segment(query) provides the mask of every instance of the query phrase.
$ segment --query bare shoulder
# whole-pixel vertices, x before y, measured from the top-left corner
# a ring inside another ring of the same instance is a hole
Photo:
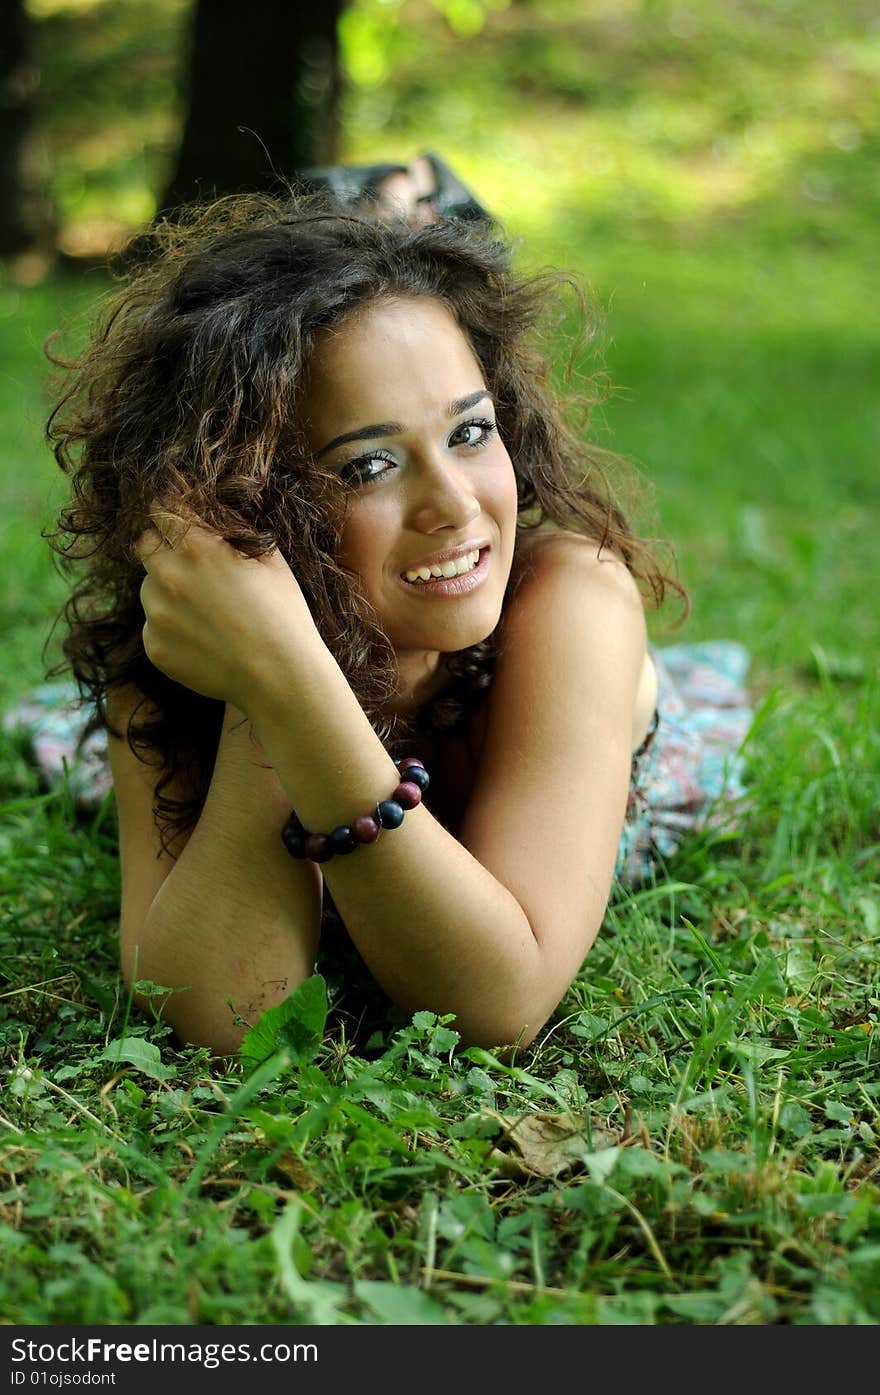
[[[114,686],[108,689],[106,699],[107,714],[110,722],[117,732],[121,731],[124,737],[131,718],[136,711],[141,711],[146,715],[155,715],[157,708],[133,682]],[[119,739],[111,732],[111,739]]]
[[[647,638],[644,608],[638,585],[624,563],[595,540],[566,530],[543,531],[528,540],[520,552],[507,603],[498,631],[499,648],[532,643],[542,646],[542,635],[568,638],[571,662],[576,663],[578,655],[588,658],[609,646],[623,662],[628,650],[634,662],[641,663],[645,656]]]
[[[565,530],[543,530],[524,540],[511,593],[498,633],[499,654],[508,656],[506,703],[518,701],[508,686],[521,686],[522,672],[513,656],[519,655],[520,663],[551,664],[557,675],[558,702],[567,703],[560,690],[563,684],[573,695],[582,720],[605,711],[609,723],[616,718],[628,728],[630,750],[638,748],[652,721],[657,695],[656,673],[648,649],[644,606],[637,582],[623,562],[592,538]]]
[[[156,788],[164,772],[160,756],[143,758],[131,748],[127,737],[131,718],[148,719],[158,714],[156,705],[133,684],[112,688],[107,695],[107,714],[112,730],[108,732],[109,755],[120,825],[121,844],[149,843],[158,857],[159,842],[152,812]],[[169,796],[178,800],[191,798],[194,792],[182,772],[176,774],[162,790]]]
[[[109,755],[117,810],[121,880],[120,926],[123,967],[129,971],[131,945],[157,892],[175,864],[182,846],[179,841],[174,852],[163,846],[153,812],[156,786],[162,774],[160,763],[143,761],[130,747],[126,734],[132,716],[147,717],[157,712],[154,706],[133,684],[111,689],[107,697],[107,713],[111,726],[121,735],[108,734]],[[192,793],[179,775],[166,786],[165,792],[173,798],[187,798]]]
[[[142,721],[158,715],[157,706],[132,683],[111,688],[107,694],[106,704],[108,720],[111,728],[108,732],[109,754],[118,806],[127,805],[131,798],[149,797],[151,806],[155,788],[161,775],[161,765],[159,760],[142,759],[131,747],[128,740],[129,727],[133,716]]]
[[[620,751],[620,770],[633,750],[633,729],[640,717],[640,700],[648,658],[645,613],[637,583],[621,560],[601,548],[596,540],[568,532],[548,532],[529,541],[497,632],[497,664],[487,712],[488,749],[517,748],[517,759],[539,767],[553,747],[583,750],[588,764],[599,746]],[[529,750],[524,743],[527,732],[534,739]]]
[[[547,529],[526,536],[520,541],[509,609],[515,611],[520,601],[552,590],[560,594],[570,591],[573,597],[587,604],[593,599],[619,605],[643,617],[643,604],[636,581],[623,562],[594,538],[563,529]]]

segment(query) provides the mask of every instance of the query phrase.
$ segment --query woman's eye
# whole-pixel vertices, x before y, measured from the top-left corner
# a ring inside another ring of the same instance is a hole
[[[368,484],[387,473],[386,467],[392,467],[395,463],[392,457],[378,450],[345,463],[339,471],[339,477],[343,483],[350,485],[363,484]]]
[[[488,443],[496,429],[494,422],[481,419],[476,419],[461,424],[453,431],[449,439],[449,445],[454,447],[462,445],[474,449],[480,448]]]

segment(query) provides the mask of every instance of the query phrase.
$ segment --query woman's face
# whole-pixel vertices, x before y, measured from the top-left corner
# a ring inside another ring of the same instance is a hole
[[[360,577],[363,588],[397,654],[402,674],[414,679],[431,671],[441,653],[459,650],[486,638],[498,622],[512,563],[517,514],[516,484],[511,460],[495,428],[494,405],[478,361],[449,309],[429,297],[376,301],[319,340],[311,365],[303,415],[310,446],[321,462],[339,474],[349,491],[338,561]]]

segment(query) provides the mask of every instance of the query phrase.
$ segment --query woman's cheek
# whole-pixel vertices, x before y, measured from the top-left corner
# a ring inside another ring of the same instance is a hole
[[[340,539],[339,560],[342,566],[357,573],[366,583],[387,555],[389,531],[391,527],[388,505],[383,506],[382,501],[359,498],[349,506]]]
[[[495,510],[499,522],[515,525],[518,508],[517,482],[513,464],[506,450],[504,450],[504,459],[499,462],[494,481]]]

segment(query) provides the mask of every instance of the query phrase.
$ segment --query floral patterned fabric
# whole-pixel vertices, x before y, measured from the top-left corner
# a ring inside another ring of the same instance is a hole
[[[669,646],[652,650],[658,674],[658,702],[650,733],[634,758],[629,802],[617,860],[616,877],[626,886],[637,887],[651,877],[673,856],[686,836],[699,828],[731,826],[744,791],[741,749],[753,717],[744,686],[748,665],[748,651],[732,641]],[[79,745],[90,711],[79,703],[75,683],[56,683],[41,686],[3,716],[3,729],[21,732],[45,788],[55,788],[65,777],[79,812],[94,812],[112,786],[105,731],[95,731]]]
[[[3,714],[2,723],[4,730],[21,733],[26,743],[28,753],[38,771],[42,785],[48,790],[57,787],[67,774],[68,786],[79,811],[84,814],[95,811],[113,783],[108,760],[106,731],[99,730],[82,739],[92,709],[80,702],[77,685],[71,681],[45,684],[31,691],[25,700]]]
[[[616,878],[634,889],[649,879],[674,855],[688,835],[705,828],[729,828],[735,825],[739,804],[744,795],[742,747],[754,717],[744,685],[749,663],[748,650],[732,640],[669,646],[652,650],[658,678],[657,706],[651,731],[634,759],[629,801],[617,859]]]

